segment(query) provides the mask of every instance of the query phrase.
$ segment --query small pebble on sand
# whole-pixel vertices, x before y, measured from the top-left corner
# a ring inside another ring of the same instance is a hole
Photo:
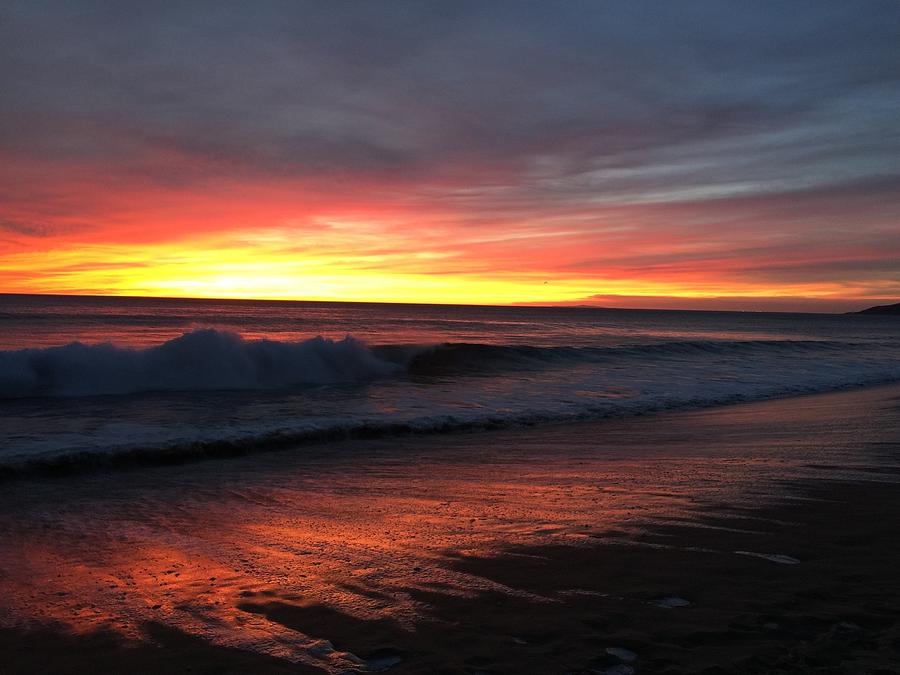
[[[605,649],[606,653],[623,661],[631,662],[637,658],[637,654],[629,649],[621,647],[609,647]]]

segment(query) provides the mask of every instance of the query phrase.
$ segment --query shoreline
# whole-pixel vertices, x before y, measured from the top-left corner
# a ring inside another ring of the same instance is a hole
[[[761,403],[787,401],[852,392],[878,391],[883,388],[900,387],[900,381],[889,379],[882,381],[861,384],[857,383],[820,390],[780,393],[749,398],[736,395],[734,399],[709,402],[689,402],[662,407],[621,411],[617,414],[582,415],[536,422],[525,418],[499,421],[492,419],[450,422],[431,428],[404,422],[387,423],[382,427],[361,423],[356,427],[327,428],[208,440],[193,440],[165,446],[138,447],[108,451],[82,450],[56,456],[31,458],[12,464],[0,464],[0,485],[12,481],[74,476],[147,467],[164,467],[273,453],[287,453],[304,450],[316,453],[331,444],[414,438],[429,439],[456,435],[522,431],[537,428],[544,429],[586,427],[650,417],[661,417]]]
[[[400,673],[649,673],[888,672],[900,658],[900,584],[893,569],[900,553],[900,385],[887,386],[544,429],[509,430],[443,439],[436,448],[409,438],[368,443],[345,442],[361,453],[340,463],[332,456],[315,458],[306,483],[292,474],[303,460],[276,453],[191,465],[191,477],[174,467],[156,467],[140,486],[114,486],[114,474],[86,476],[72,507],[75,524],[101,512],[147,529],[161,518],[167,529],[150,541],[173,546],[187,534],[244,520],[267,536],[257,544],[293,554],[287,574],[320,575],[299,593],[290,581],[225,584],[208,562],[176,559],[171,550],[148,550],[183,578],[168,577],[158,592],[135,576],[105,611],[112,612],[136,597],[164,606],[135,613],[137,634],[116,632],[114,622],[83,623],[74,633],[66,624],[102,604],[96,577],[121,579],[148,562],[141,558],[114,565],[102,548],[72,553],[50,497],[26,492],[41,481],[9,482],[0,535],[29,545],[29,564],[51,554],[88,567],[67,579],[26,603],[38,612],[57,602],[56,622],[33,620],[0,629],[0,645],[10,673],[108,671],[148,672],[344,672],[349,666]],[[259,626],[279,637],[314,640],[304,663],[254,651],[224,638],[206,639],[171,623],[171,618],[212,606],[178,596],[167,616],[166,593],[186,593],[202,580],[245,630]],[[0,587],[8,601],[30,590],[18,587],[35,573],[16,579],[15,551],[4,550],[0,560]],[[316,528],[289,530],[284,518],[305,504]],[[209,501],[186,501],[160,513],[167,501],[185,499],[186,485],[210,488]],[[412,480],[414,484],[396,509],[392,490]],[[221,505],[222,517],[210,512],[240,484],[239,501]],[[439,493],[435,502],[413,508],[427,487]],[[149,515],[133,506],[134,498],[156,499]],[[325,541],[309,538],[322,527],[338,527]],[[290,482],[268,487],[276,472],[289,474]],[[366,520],[371,508],[382,508],[387,519]],[[485,458],[484,439],[499,447]],[[296,481],[297,503],[285,489]],[[192,508],[181,522],[172,513]],[[422,527],[422,513],[436,521]],[[355,551],[361,536],[366,554]],[[259,504],[237,508],[251,498]]]

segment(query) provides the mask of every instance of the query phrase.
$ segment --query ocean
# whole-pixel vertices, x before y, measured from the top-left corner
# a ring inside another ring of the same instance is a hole
[[[119,462],[167,462],[280,448],[302,453],[306,445],[350,438],[449,433],[636,415],[667,409],[692,408],[818,392],[900,380],[900,321],[879,316],[622,310],[579,307],[548,308],[41,296],[0,296],[0,473],[79,469]]]

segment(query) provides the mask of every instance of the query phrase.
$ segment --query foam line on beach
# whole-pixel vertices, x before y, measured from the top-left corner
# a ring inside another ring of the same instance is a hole
[[[192,440],[165,442],[154,445],[106,445],[96,448],[64,450],[49,454],[29,455],[12,455],[0,458],[0,480],[32,476],[64,475],[102,469],[142,465],[168,465],[214,458],[239,456],[260,452],[294,449],[310,445],[357,439],[361,440],[408,436],[422,436],[533,427],[542,425],[586,422],[679,410],[696,410],[732,404],[792,397],[801,394],[821,393],[857,388],[859,384],[798,392],[793,390],[750,398],[740,395],[717,399],[700,399],[675,402],[641,401],[626,407],[596,409],[564,414],[550,414],[529,412],[504,416],[494,413],[466,417],[447,415],[400,421],[371,419],[354,422],[286,429],[234,436],[209,436],[213,431],[205,431],[206,436]],[[868,384],[885,384],[880,381]]]

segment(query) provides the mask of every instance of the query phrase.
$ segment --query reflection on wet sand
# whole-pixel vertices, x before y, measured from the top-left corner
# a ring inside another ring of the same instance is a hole
[[[360,654],[338,637],[362,631],[375,636],[414,630],[433,617],[436,601],[501,596],[545,604],[559,600],[483,573],[463,561],[525,546],[592,545],[600,534],[635,535],[650,524],[690,522],[699,506],[728,504],[738,516],[715,526],[728,533],[754,529],[739,518],[741,508],[778,495],[783,479],[810,476],[840,463],[843,478],[867,471],[878,460],[851,443],[857,431],[849,403],[845,420],[837,416],[843,399],[858,407],[864,392],[664,416],[637,420],[446,437],[356,442],[214,462],[35,481],[7,482],[0,503],[0,618],[5,626],[51,626],[84,635],[111,631],[133,641],[148,640],[148,626],[166,626],[216,645],[252,651],[337,672],[351,668],[389,666],[396,657],[389,649]]]

